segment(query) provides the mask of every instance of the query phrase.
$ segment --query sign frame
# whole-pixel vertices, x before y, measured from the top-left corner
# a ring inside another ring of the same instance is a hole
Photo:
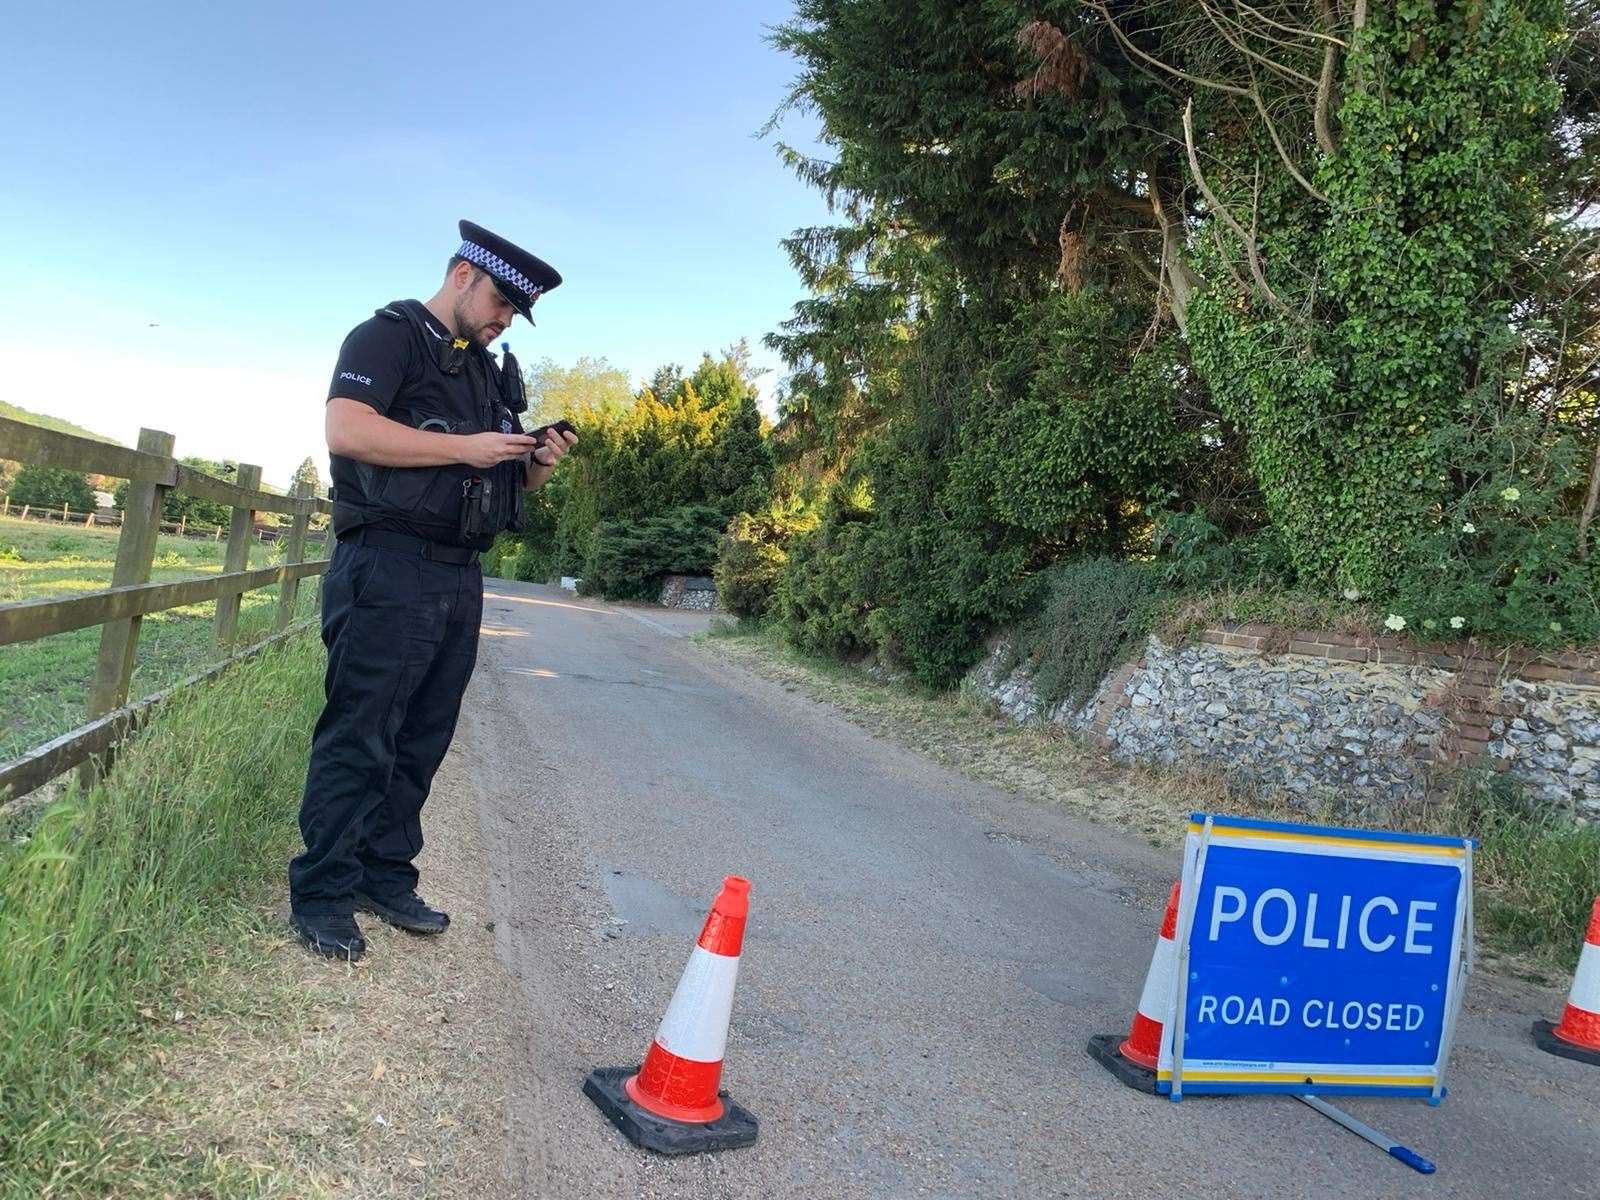
[[[1177,928],[1178,966],[1163,1031],[1155,1088],[1177,1102],[1186,1094],[1373,1095],[1419,1097],[1436,1106],[1445,1094],[1445,1074],[1467,978],[1474,966],[1473,857],[1476,841],[1466,838],[1301,824],[1192,812],[1185,842]],[[1349,1062],[1291,1063],[1214,1059],[1185,1062],[1190,950],[1208,857],[1213,847],[1372,861],[1454,866],[1459,872],[1442,1011],[1442,1028],[1434,1061],[1401,1068]]]

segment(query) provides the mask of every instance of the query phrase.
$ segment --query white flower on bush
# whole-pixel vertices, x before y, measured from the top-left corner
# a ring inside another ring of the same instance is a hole
[[[1454,616],[1450,618],[1450,625],[1452,629],[1458,630],[1464,627],[1465,623],[1464,617],[1460,616]]]
[[[1385,626],[1392,631],[1399,632],[1405,629],[1407,624],[1406,619],[1402,616],[1398,614],[1390,614],[1384,622]]]
[[[1462,532],[1465,534],[1475,534],[1477,531],[1475,526],[1471,521],[1463,523]]]
[[[1557,621],[1552,621],[1550,624],[1550,629],[1554,632],[1560,633],[1563,627],[1561,623]]]
[[[1361,595],[1358,589],[1351,587],[1343,590],[1343,597],[1348,601],[1354,602],[1359,600]]]
[[[1514,486],[1505,488],[1501,494],[1501,498],[1508,503],[1514,503],[1520,500],[1520,490]]]

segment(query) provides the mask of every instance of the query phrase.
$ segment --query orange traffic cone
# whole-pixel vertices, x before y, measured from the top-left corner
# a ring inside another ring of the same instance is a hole
[[[1533,1032],[1536,1045],[1550,1053],[1600,1066],[1600,897],[1594,903],[1588,928],[1566,1007],[1560,1023],[1554,1026],[1546,1021],[1535,1021]]]
[[[1173,1000],[1178,958],[1176,936],[1180,883],[1173,883],[1163,921],[1142,992],[1127,1037],[1119,1040],[1116,1035],[1100,1035],[1091,1039],[1087,1047],[1090,1054],[1128,1086],[1154,1094],[1156,1090],[1156,1071],[1164,1028]]]
[[[682,1154],[752,1145],[758,1133],[757,1119],[718,1090],[748,907],[749,881],[730,874],[725,879],[641,1068],[597,1068],[585,1081],[584,1090],[613,1124],[637,1145],[666,1154]]]

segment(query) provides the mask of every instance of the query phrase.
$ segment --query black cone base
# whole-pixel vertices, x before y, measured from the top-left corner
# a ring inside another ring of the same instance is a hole
[[[1135,1090],[1153,1095],[1158,1094],[1156,1072],[1126,1059],[1117,1049],[1126,1036],[1113,1034],[1092,1036],[1086,1047],[1089,1054],[1125,1085]]]
[[[1540,1048],[1552,1054],[1592,1065],[1600,1066],[1600,1052],[1575,1045],[1555,1035],[1552,1022],[1537,1020],[1532,1028],[1534,1042]]]
[[[753,1145],[758,1135],[758,1121],[754,1116],[731,1100],[726,1092],[718,1093],[725,1106],[724,1116],[710,1123],[686,1123],[660,1117],[639,1107],[626,1094],[623,1083],[638,1071],[637,1067],[596,1068],[585,1080],[583,1091],[610,1121],[635,1145],[667,1156],[717,1151]]]

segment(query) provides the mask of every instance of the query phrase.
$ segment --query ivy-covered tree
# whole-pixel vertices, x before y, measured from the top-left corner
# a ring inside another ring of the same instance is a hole
[[[837,228],[798,231],[789,249],[811,294],[770,342],[790,364],[776,440],[785,464],[858,481],[872,505],[851,511],[851,538],[833,541],[828,516],[812,537],[846,549],[824,556],[793,546],[789,561],[815,588],[832,561],[853,600],[854,643],[906,657],[927,679],[947,682],[987,626],[1008,619],[1028,573],[1066,553],[1137,554],[1188,543],[1153,535],[1162,509],[1193,513],[1193,527],[1254,539],[1267,523],[1304,587],[1387,596],[1474,598],[1472,629],[1521,637],[1600,624],[1587,562],[1600,493],[1595,280],[1596,6],[1589,0],[1370,5],[1359,0],[1084,0],[1077,2],[802,0],[775,40],[801,63],[791,102],[820,116],[827,158],[780,152],[844,217]],[[1517,538],[1489,550],[1470,540],[1493,505],[1519,504]],[[984,545],[981,557],[952,552],[951,544]],[[1513,500],[1535,487],[1549,503]]]

